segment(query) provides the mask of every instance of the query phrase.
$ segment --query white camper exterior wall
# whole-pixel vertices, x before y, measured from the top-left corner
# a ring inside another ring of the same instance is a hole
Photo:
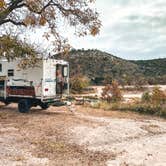
[[[55,97],[56,95],[56,60],[50,59],[46,60],[43,60],[43,89],[42,87],[43,96],[44,98],[51,97]]]
[[[66,65],[69,69],[69,66],[68,62],[61,60],[50,59],[47,59],[43,60],[43,89],[42,87],[43,94],[43,98],[51,98],[49,97],[53,98],[57,95],[56,92],[56,65],[58,64],[62,65]],[[67,76],[68,89],[66,94],[69,94],[69,77],[68,78]],[[69,70],[68,71],[68,76],[69,76]]]
[[[26,69],[28,70],[19,69],[18,65],[19,61],[17,60],[10,62],[9,62],[5,60],[1,60],[0,64],[2,65],[2,71],[0,72],[0,76],[8,76],[8,70],[13,70],[14,72],[14,76],[12,76],[8,77],[7,86],[30,86],[30,85],[32,81],[33,86],[35,87],[35,91],[36,97],[41,97],[42,95],[42,87],[43,69],[43,64],[41,59],[36,66],[37,67],[31,68]]]
[[[0,76],[5,76],[7,79],[7,86],[14,86],[18,87],[21,86],[30,87],[34,87],[35,91],[35,97],[42,100],[56,97],[56,65],[58,64],[68,66],[68,62],[62,60],[48,59],[40,59],[38,63],[34,68],[29,68],[26,70],[20,69],[18,66],[19,60],[14,60],[16,61],[9,62],[6,60],[0,60],[0,63],[2,67],[2,69],[0,72]],[[13,76],[8,76],[8,70],[12,70],[14,71]],[[69,83],[69,79],[67,76],[67,83]],[[25,97],[27,95],[21,95]],[[68,90],[69,92],[69,88],[68,86]]]
[[[28,69],[27,71],[26,69],[26,74],[28,74],[24,77],[28,79],[26,80],[33,81],[33,86],[35,87],[35,91],[36,97],[41,97],[42,95],[42,87],[43,71],[43,66],[42,61],[40,61],[37,67]]]

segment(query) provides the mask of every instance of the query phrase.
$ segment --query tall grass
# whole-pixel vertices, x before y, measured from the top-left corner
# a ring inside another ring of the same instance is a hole
[[[101,101],[92,106],[94,108],[99,108],[105,110],[110,110],[127,111],[131,111],[143,114],[147,114],[154,115],[166,118],[166,95],[164,91],[162,91],[157,87],[155,87],[152,92],[151,95],[149,92],[145,92],[142,96],[142,98],[140,101],[136,101],[132,103],[115,102],[111,102]]]

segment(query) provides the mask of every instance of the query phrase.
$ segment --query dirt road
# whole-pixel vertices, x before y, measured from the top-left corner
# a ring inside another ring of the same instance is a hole
[[[13,104],[6,107],[0,104],[0,166],[14,166],[18,165],[20,166],[25,165],[30,166],[55,166],[81,165],[84,166],[88,165],[101,166],[105,165],[112,166],[127,166],[125,165],[134,166],[166,166],[166,122],[165,120],[147,116],[143,116],[133,113],[125,113],[112,111],[108,112],[81,107],[77,107],[74,113],[69,112],[65,107],[56,108],[52,107],[45,111],[35,108],[28,114],[21,114],[17,112],[17,106]]]

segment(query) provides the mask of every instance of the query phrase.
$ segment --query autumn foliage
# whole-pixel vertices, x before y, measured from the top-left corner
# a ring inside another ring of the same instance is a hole
[[[55,37],[52,43],[55,48],[54,49],[55,52],[60,52],[67,51],[67,49],[71,49],[67,39],[64,38],[62,34],[60,34],[60,29],[63,28],[62,25],[64,23],[75,29],[74,35],[81,36],[90,35],[94,36],[98,34],[101,26],[101,22],[98,18],[98,14],[95,10],[90,7],[94,0],[38,0],[0,0],[0,26],[3,25],[6,27],[13,25],[19,28],[20,26],[25,29],[28,28],[34,28],[41,27],[45,26],[47,30],[44,35],[48,41],[51,37]]]
[[[90,7],[94,0],[0,0],[0,27],[6,31],[10,27],[15,26],[13,29],[24,31],[28,29],[38,30],[38,28],[44,27],[45,31],[43,37],[50,42],[51,47],[51,51],[55,53],[62,53],[67,55],[71,47],[69,43],[68,44],[68,39],[63,37],[63,34],[60,33],[62,28],[64,29],[69,27],[73,27],[75,35],[80,36],[90,35],[94,36],[98,34],[101,26],[101,22],[98,18],[99,14],[94,10]],[[4,53],[7,59],[13,59],[19,57],[29,56],[29,58],[26,58],[26,61],[22,61],[21,66],[27,67],[37,61],[37,56],[35,60],[35,55],[31,48],[25,44],[25,48],[22,47],[23,43],[14,39],[15,33],[11,32],[6,34],[0,34],[1,37],[0,42],[0,57],[4,57]],[[62,27],[64,22],[66,26]],[[14,45],[14,40],[16,42]],[[17,50],[18,46],[20,48]],[[20,44],[20,47],[17,45]]]
[[[37,64],[38,58],[37,60],[38,53],[36,52],[34,47],[29,45],[28,44],[17,39],[17,37],[12,37],[9,35],[2,35],[4,36],[0,37],[0,56],[6,57],[5,58],[9,61],[10,61],[16,58],[19,58],[20,60],[18,67],[24,69],[28,67],[32,67]]]
[[[166,103],[166,94],[164,93],[165,92],[159,89],[161,88],[155,87],[152,92],[152,94],[151,99],[153,104],[162,104]]]
[[[155,87],[154,89],[153,87],[152,93],[148,92],[143,93],[142,98],[142,102],[145,103],[149,103],[155,105],[161,105],[166,103],[166,92],[162,91],[159,87]]]
[[[108,102],[117,102],[121,100],[122,98],[121,90],[120,89],[117,81],[113,80],[111,86],[110,84],[106,85],[103,89],[102,95],[102,99],[107,101]]]

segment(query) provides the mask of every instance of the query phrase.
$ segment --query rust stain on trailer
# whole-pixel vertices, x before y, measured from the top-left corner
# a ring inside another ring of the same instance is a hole
[[[7,90],[6,88],[7,92],[7,94],[10,95],[16,95],[31,96],[35,96],[35,88],[34,87],[30,87],[26,86],[28,87],[24,86],[7,86]]]

